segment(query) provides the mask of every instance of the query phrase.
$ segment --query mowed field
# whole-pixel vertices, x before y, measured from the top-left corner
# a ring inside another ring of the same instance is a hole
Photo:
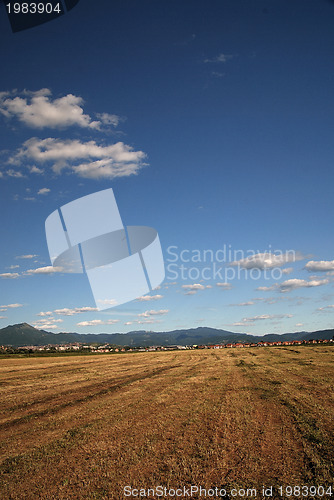
[[[201,350],[37,358],[6,358],[0,360],[0,499],[125,499],[123,487],[154,488],[159,485],[170,488],[198,485],[204,488],[258,488],[257,498],[262,498],[259,492],[263,485],[274,486],[273,498],[281,498],[275,488],[286,485],[333,485],[334,439],[334,348],[330,346]]]

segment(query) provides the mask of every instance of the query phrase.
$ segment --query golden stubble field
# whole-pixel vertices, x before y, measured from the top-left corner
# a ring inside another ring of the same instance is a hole
[[[206,488],[257,488],[257,499],[263,486],[274,486],[272,498],[280,498],[277,487],[287,485],[333,485],[334,437],[334,349],[330,346],[259,348],[158,352],[43,358],[6,358],[0,360],[0,382],[1,398],[0,421],[0,499],[125,499],[123,487],[154,488],[160,485],[169,488],[197,485]]]

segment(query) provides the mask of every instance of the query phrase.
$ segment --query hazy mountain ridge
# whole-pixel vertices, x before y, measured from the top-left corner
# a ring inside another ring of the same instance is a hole
[[[206,327],[202,327],[162,332],[140,331],[132,331],[125,334],[116,333],[112,334],[103,333],[99,334],[80,334],[75,332],[63,333],[53,333],[37,329],[26,323],[11,325],[4,328],[0,329],[0,345],[10,345],[15,347],[31,345],[63,344],[76,342],[85,343],[106,343],[124,346],[173,345],[184,345],[218,343],[248,342],[252,343],[262,341],[280,341],[299,340],[322,339],[331,339],[334,335],[334,329],[323,330],[312,332],[300,332],[280,334],[268,334],[261,336],[230,332],[225,330]]]

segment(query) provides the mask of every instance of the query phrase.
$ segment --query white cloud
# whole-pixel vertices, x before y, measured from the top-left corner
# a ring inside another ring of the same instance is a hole
[[[37,257],[37,255],[35,254],[26,254],[28,255],[24,255],[16,256],[15,259],[31,259]]]
[[[146,155],[143,151],[134,151],[132,147],[121,142],[116,143],[108,146],[100,145],[95,141],[82,142],[76,139],[74,140],[69,139],[65,140],[52,138],[40,139],[34,137],[26,141],[16,154],[10,158],[9,162],[17,165],[26,160],[32,160],[37,163],[51,163],[53,171],[58,174],[65,168],[69,169],[74,173],[81,177],[95,179],[107,178],[109,179],[137,174],[140,168],[145,165],[143,161]]]
[[[52,314],[52,311],[48,311],[44,312],[43,311],[39,313],[38,312],[37,316],[45,317],[46,316],[52,316],[53,312]]]
[[[30,172],[33,173],[40,174],[44,173],[44,170],[39,168],[38,167],[34,165],[35,166],[30,167]]]
[[[42,329],[55,329],[59,328],[56,323],[61,323],[64,321],[61,319],[56,319],[52,316],[52,312],[51,315],[45,315],[48,317],[45,317],[34,322],[33,325],[35,328]],[[38,314],[39,316],[43,316],[42,314]]]
[[[55,324],[49,323],[51,324],[45,324],[41,326],[37,325],[33,325],[35,328],[40,329],[47,330],[47,331],[51,330],[55,330],[59,329],[59,326]]]
[[[3,312],[8,310],[9,309],[17,308],[22,307],[23,307],[23,304],[17,303],[12,303],[14,304],[1,305],[0,307],[0,311]]]
[[[270,305],[277,303],[278,301],[285,300],[285,298],[283,297],[268,297],[266,298],[262,297],[258,297],[260,298],[255,298],[251,300],[258,301],[262,301]],[[270,287],[260,287],[257,289],[261,288],[265,288],[265,292],[266,291],[268,290],[266,289]]]
[[[312,261],[314,260],[307,262],[304,268],[310,272],[320,272],[333,271],[334,269],[334,260],[330,261]]]
[[[7,176],[15,178],[21,178],[25,177],[20,171],[12,170],[14,169],[10,169],[6,171]]]
[[[40,195],[44,195],[48,194],[51,190],[48,188],[43,188],[39,189],[39,190],[37,194]]]
[[[125,322],[124,325],[129,326],[135,324],[148,324],[161,323],[161,320],[155,319],[149,319],[147,318],[142,320],[138,319],[134,320]]]
[[[159,315],[164,315],[168,313],[170,311],[168,310],[150,310],[148,311],[143,312],[145,313],[138,314],[138,317],[149,317]]]
[[[89,115],[83,113],[83,99],[72,94],[68,94],[57,99],[52,99],[50,89],[41,89],[40,91],[34,92],[25,92],[25,97],[19,97],[18,92],[7,93],[7,95],[0,96],[0,113],[9,118],[16,118],[23,123],[28,126],[41,129],[45,127],[54,128],[63,128],[74,125],[85,128],[96,129],[100,129],[101,121],[93,121]]]
[[[8,269],[12,269],[10,270],[15,269],[16,269],[20,267],[19,265],[12,265],[8,267],[6,268]]]
[[[291,279],[283,282],[279,285],[279,288],[281,292],[288,292],[295,289],[300,288],[304,288],[315,287],[325,285],[329,283],[329,279],[315,279],[308,281],[300,279]]]
[[[331,312],[334,311],[334,305],[326,305],[328,306],[324,306],[317,309],[317,311]]]
[[[199,283],[195,283],[195,284],[186,285],[182,285],[182,288],[188,291],[183,295],[195,295],[198,291],[208,289],[206,288],[211,288],[211,285],[205,286]]]
[[[115,306],[118,304],[116,300],[114,299],[97,299],[97,302],[101,305],[109,305],[110,307]]]
[[[38,329],[49,330],[57,329],[60,327],[56,324],[64,321],[60,319],[56,319],[52,317],[49,317],[44,319],[38,320],[31,325]]]
[[[4,319],[8,317],[3,316],[0,316],[0,319]]]
[[[120,117],[114,114],[104,113],[97,113],[96,115],[100,120],[103,124],[108,125],[112,125],[113,127],[117,127],[121,119],[120,118]]]
[[[19,277],[19,274],[17,273],[2,273],[1,275],[0,273],[0,278],[5,279],[15,279]]]
[[[94,312],[98,310],[97,308],[89,306],[85,306],[83,307],[79,307],[71,309],[67,308],[53,310],[55,311],[53,312],[59,315],[71,316],[77,314],[88,312]]]
[[[230,290],[232,287],[231,283],[216,283],[216,287],[217,286],[221,288],[226,290]]]
[[[52,317],[52,318],[49,317],[44,319],[38,320],[34,323],[43,324],[52,322],[55,323],[61,323],[64,321],[61,319],[56,319]]]
[[[205,286],[201,284],[196,283],[194,284],[186,285],[182,285],[182,288],[185,289],[194,291],[203,290],[205,289]]]
[[[252,301],[247,301],[249,302],[245,302],[234,304],[229,304],[232,306],[249,306],[254,305],[254,302]]]
[[[26,273],[23,273],[27,275],[42,274],[53,274],[58,272],[62,272],[62,268],[61,267],[45,266],[46,267],[42,267],[34,269],[30,269],[24,272]]]
[[[225,76],[225,73],[214,71],[213,72],[212,70],[211,75],[216,78],[221,78]]]
[[[276,290],[282,292],[289,292],[296,289],[301,288],[308,288],[320,286],[325,285],[329,283],[329,279],[323,279],[313,278],[308,281],[301,279],[290,279],[285,281],[281,283],[276,283],[268,287],[264,286],[259,287],[255,290],[262,291],[271,291]]]
[[[254,268],[262,270],[275,267],[280,267],[289,262],[295,262],[306,258],[299,252],[291,251],[287,251],[284,253],[280,253],[276,254],[269,252],[259,253],[240,260],[231,262],[231,266],[239,266],[245,269],[252,269]]]
[[[138,320],[137,323],[140,324],[152,324],[159,323],[162,321],[158,320],[152,320],[146,319],[148,320]]]
[[[287,274],[287,275],[291,273],[292,271],[293,273],[293,268],[291,267],[283,269],[282,270],[282,274]]]
[[[156,294],[158,295],[152,295],[154,296],[148,295],[142,296],[137,298],[136,300],[141,302],[145,302],[150,301],[159,300],[163,298],[163,295],[162,295]]]
[[[92,320],[90,321],[85,321],[78,323],[77,322],[77,326],[83,327],[92,326],[107,325],[111,325],[115,324],[119,322],[119,320],[105,320],[107,321],[99,320]]]
[[[222,53],[210,59],[206,59],[205,58],[204,63],[225,63],[233,58],[234,56],[230,54],[226,54]]]
[[[294,316],[291,314],[275,314],[271,315],[267,314],[261,314],[263,315],[259,315],[251,317],[244,318],[240,321],[232,324],[234,325],[232,326],[242,326],[251,324],[258,321],[271,320],[290,318]]]
[[[256,289],[256,290],[261,291],[272,291],[277,289],[278,288],[278,284],[276,284],[272,285],[267,287],[268,286],[261,286],[257,288]]]

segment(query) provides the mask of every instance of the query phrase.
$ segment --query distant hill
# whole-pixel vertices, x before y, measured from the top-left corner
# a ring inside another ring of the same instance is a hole
[[[116,333],[112,334],[101,333],[101,334],[53,333],[37,329],[26,323],[11,325],[4,328],[0,329],[0,345],[10,345],[14,347],[33,345],[38,346],[50,344],[61,344],[74,342],[91,343],[108,343],[116,345],[137,347],[138,346],[161,345],[186,345],[216,343],[248,342],[296,340],[325,339],[331,339],[334,335],[334,329],[316,331],[314,332],[300,332],[280,334],[267,334],[263,336],[257,336],[240,333],[235,333],[225,330],[206,327],[202,327],[162,332],[134,331],[123,334]]]

